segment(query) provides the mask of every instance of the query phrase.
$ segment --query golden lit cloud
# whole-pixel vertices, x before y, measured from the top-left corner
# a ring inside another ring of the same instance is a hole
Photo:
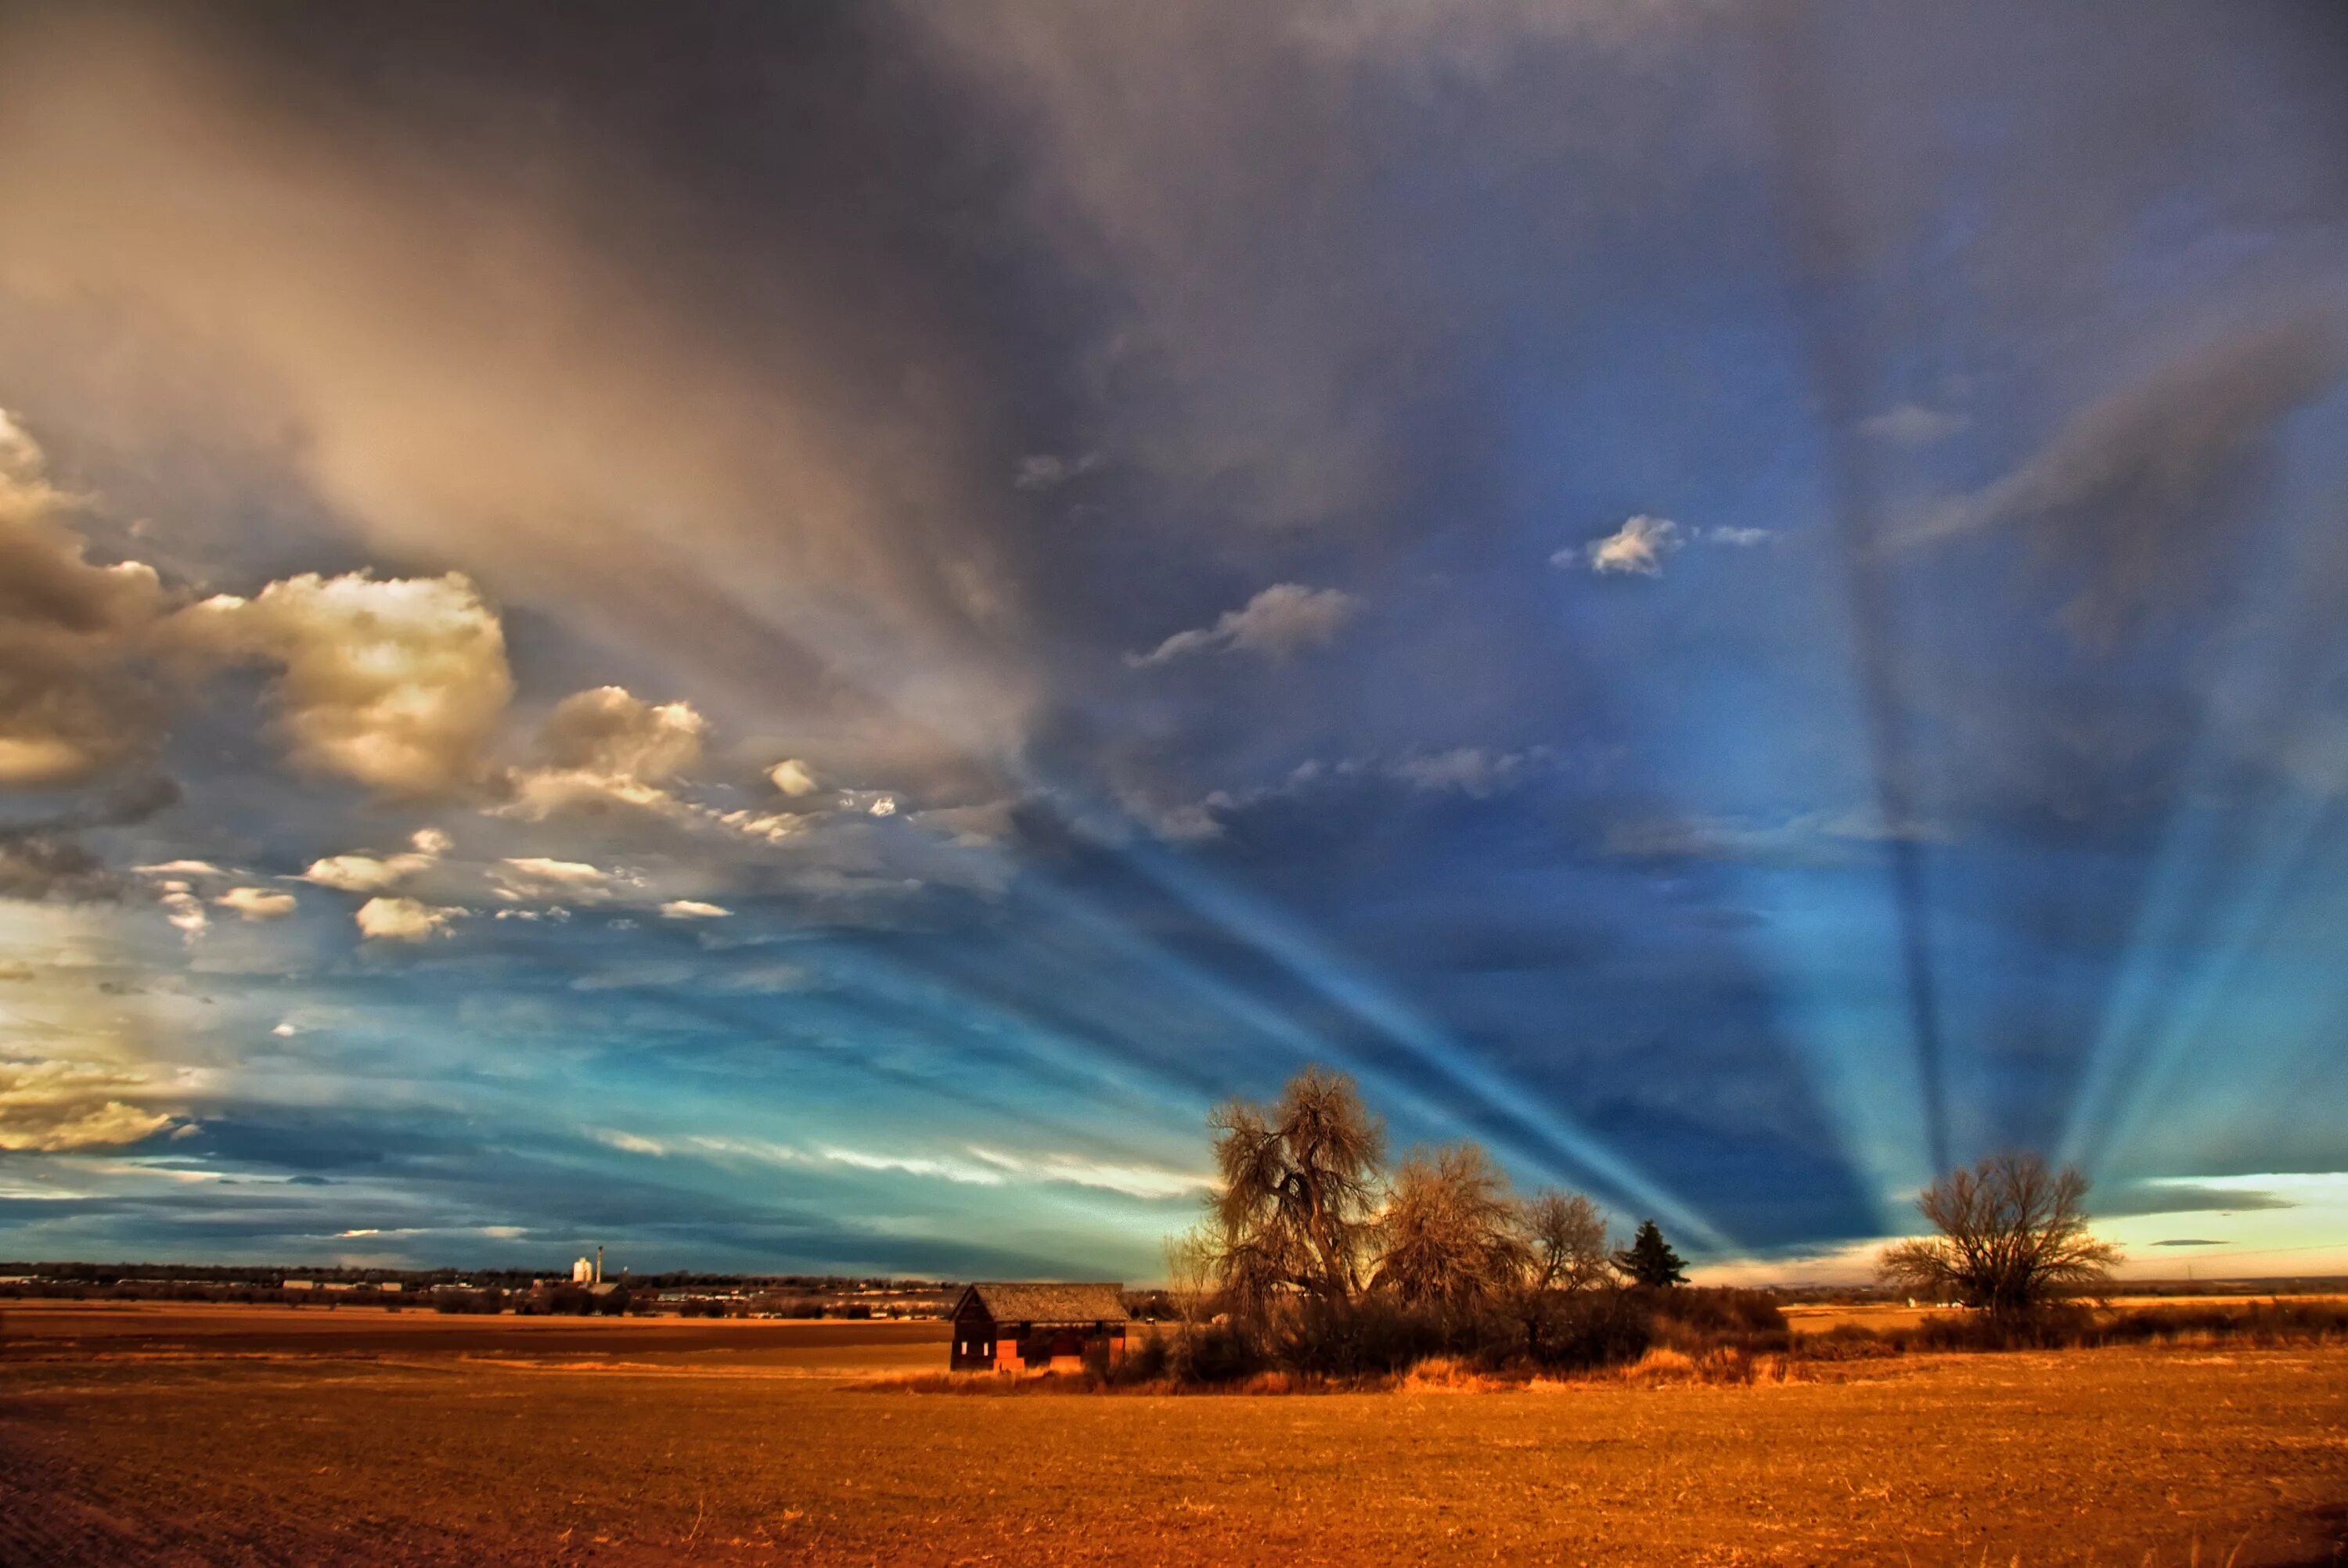
[[[136,561],[98,566],[86,560],[84,541],[67,523],[70,503],[44,478],[38,448],[5,410],[0,410],[0,789],[54,789],[84,783],[143,750],[153,739],[157,715],[150,696],[130,668],[131,659],[164,602],[155,570]]]
[[[218,595],[176,616],[173,628],[189,646],[223,659],[260,661],[280,668],[274,692],[280,724],[299,765],[345,777],[388,794],[429,795],[466,786],[480,775],[483,749],[512,694],[501,623],[469,579],[455,572],[438,579],[383,579],[356,572],[329,579],[310,573],[269,584],[252,599]]]
[[[294,913],[296,907],[295,896],[285,891],[249,886],[235,886],[213,899],[215,905],[231,909],[247,922],[266,922],[283,918]]]
[[[136,1143],[170,1124],[171,1116],[144,1109],[126,1100],[145,1087],[143,1076],[105,1064],[65,1060],[0,1061],[0,1151],[55,1153]]]
[[[444,933],[450,922],[466,913],[461,908],[428,905],[412,897],[401,896],[379,896],[369,899],[355,912],[355,921],[363,938],[371,940],[420,942]]]

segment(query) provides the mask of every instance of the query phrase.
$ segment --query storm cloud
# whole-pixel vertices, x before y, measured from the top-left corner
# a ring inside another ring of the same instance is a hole
[[[1926,14],[1818,5],[972,4],[848,8],[0,5],[0,1142],[13,1251],[561,1260],[594,1234],[655,1263],[1148,1274],[1194,1205],[1207,1108],[1317,1059],[1355,1074],[1404,1142],[1482,1139],[1519,1183],[1578,1185],[1707,1259],[1838,1255],[1909,1223],[1907,1195],[1947,1162],[2024,1144],[2085,1160],[2119,1225],[2216,1205],[2245,1254],[2324,1241],[2297,1186],[2346,1168],[2335,987],[2348,883],[2348,649],[2337,629],[2348,463],[2348,26],[2316,8],[1995,5]]]

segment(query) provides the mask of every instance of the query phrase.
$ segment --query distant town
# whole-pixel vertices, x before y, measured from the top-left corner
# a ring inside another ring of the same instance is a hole
[[[646,1315],[817,1319],[938,1318],[945,1317],[961,1286],[951,1281],[833,1276],[722,1274],[689,1271],[633,1274],[615,1266],[607,1274],[591,1255],[557,1270],[322,1267],[250,1265],[0,1262],[0,1299],[96,1299],[370,1307],[459,1313],[539,1315]]]
[[[245,1264],[218,1265],[0,1261],[0,1299],[120,1300],[423,1310],[451,1314],[539,1316],[664,1316],[768,1319],[935,1320],[950,1317],[964,1283],[957,1280],[827,1275],[757,1275],[673,1270],[636,1275],[588,1253],[561,1269],[406,1269]],[[2302,1277],[2131,1279],[2125,1287],[2132,1296],[2173,1296],[2348,1293],[2348,1277]],[[1759,1287],[1787,1304],[1878,1301],[1897,1294],[1879,1287],[1783,1284]],[[1168,1291],[1141,1287],[1122,1292],[1128,1312],[1138,1322],[1169,1321],[1177,1315]]]

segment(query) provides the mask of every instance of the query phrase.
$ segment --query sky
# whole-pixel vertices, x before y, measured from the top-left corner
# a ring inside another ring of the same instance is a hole
[[[2016,1146],[2076,1163],[2138,1273],[2348,1271],[2348,12],[2318,5],[1734,5],[1642,0],[695,5],[0,5],[0,1256],[552,1267],[601,1242],[619,1267],[1148,1279],[1207,1191],[1209,1109],[1321,1061],[1352,1073],[1401,1148],[1473,1137],[1526,1189],[1582,1189],[1728,1278],[1858,1268],[1938,1171]]]

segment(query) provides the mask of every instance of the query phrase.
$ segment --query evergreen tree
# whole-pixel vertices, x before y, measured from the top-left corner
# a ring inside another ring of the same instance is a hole
[[[1663,1288],[1685,1283],[1684,1262],[1666,1242],[1656,1222],[1648,1218],[1640,1224],[1631,1246],[1613,1255],[1616,1266],[1638,1286]]]

